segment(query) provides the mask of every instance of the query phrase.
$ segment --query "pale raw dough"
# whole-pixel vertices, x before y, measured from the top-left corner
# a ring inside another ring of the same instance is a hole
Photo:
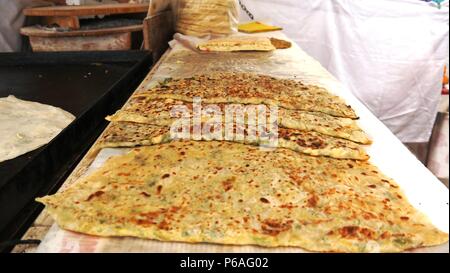
[[[8,160],[36,149],[48,143],[76,118],[73,115],[59,108],[34,102],[31,102],[18,99],[11,95],[5,98],[0,98],[0,162]]]

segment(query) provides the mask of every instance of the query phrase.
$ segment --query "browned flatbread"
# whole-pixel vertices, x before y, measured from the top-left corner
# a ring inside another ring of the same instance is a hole
[[[371,140],[357,124],[354,120],[346,118],[339,118],[320,113],[300,111],[278,108],[278,126],[283,128],[303,130],[304,131],[312,131],[334,137],[342,138],[363,144],[370,144]],[[117,122],[122,121],[143,123],[161,126],[171,126],[181,115],[179,114],[171,117],[170,112],[174,106],[180,106],[188,108],[188,119],[193,117],[192,103],[168,99],[155,100],[138,96],[131,99],[128,105],[111,116],[107,116],[107,120]],[[226,115],[225,107],[229,104],[217,104],[223,114],[223,122],[225,122],[224,116]],[[266,120],[270,120],[270,111],[266,111]],[[204,121],[210,117],[203,115],[201,119]],[[208,105],[203,105],[203,107],[208,107]]]
[[[238,10],[235,1],[225,0],[227,1],[207,1],[183,0],[178,3],[177,12],[176,31],[188,35],[199,36],[199,37],[211,34],[217,34],[219,35],[232,33],[237,27],[238,19]]]
[[[257,147],[228,142],[190,142],[176,142],[139,148],[127,154],[111,158],[99,169],[89,176],[81,179],[68,189],[55,195],[37,199],[45,204],[49,213],[61,228],[98,236],[129,236],[166,241],[218,243],[222,244],[257,245],[269,247],[289,246],[300,247],[312,251],[341,252],[397,252],[413,248],[442,244],[448,241],[448,235],[434,227],[426,217],[411,206],[395,182],[381,174],[379,170],[366,161],[340,160],[323,157],[311,157],[286,149],[264,152]]]
[[[270,38],[270,40],[273,46],[277,49],[286,49],[291,47],[292,46],[291,42],[279,39],[274,38]]]
[[[269,76],[246,73],[219,72],[205,75],[200,75],[182,79],[170,79],[164,83],[147,91],[139,92],[135,96],[144,96],[153,99],[171,99],[192,102],[195,97],[200,97],[204,103],[232,103],[276,105],[283,108],[289,109],[324,113],[334,116],[356,119],[357,116],[351,106],[347,105],[344,100],[330,93],[325,89],[317,86],[305,85],[298,81],[274,78]]]
[[[263,132],[262,136],[255,126],[251,127],[244,125],[231,124],[228,128],[227,125],[216,125],[213,123],[203,123],[199,127],[197,140],[206,141],[220,140],[236,142],[271,148],[285,148],[309,155],[320,156],[327,156],[335,158],[362,160],[370,158],[361,146],[350,141],[331,137],[315,132],[281,128],[272,130],[267,126]],[[172,138],[170,127],[128,122],[113,122],[98,145],[101,148],[130,147],[154,145],[170,142],[178,138],[182,138],[186,140],[195,140],[194,129],[192,125],[187,128],[188,135],[174,134]],[[231,129],[227,135],[227,128]],[[207,131],[203,128],[210,128]]]

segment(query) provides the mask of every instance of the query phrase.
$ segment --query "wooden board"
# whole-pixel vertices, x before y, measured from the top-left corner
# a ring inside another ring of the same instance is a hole
[[[67,31],[63,32],[47,30],[33,26],[25,27],[21,28],[20,33],[23,35],[37,37],[53,37],[51,38],[60,37],[79,37],[94,36],[111,35],[109,34],[126,33],[140,31],[143,29],[143,25],[132,25],[128,26],[116,27],[110,28],[106,28],[87,30],[79,30]]]
[[[140,13],[147,13],[149,8],[149,4],[115,4],[95,5],[73,6],[53,6],[47,7],[27,8],[23,10],[24,15],[29,16],[80,16],[103,15],[117,14]]]
[[[32,49],[34,52],[71,51],[101,51],[112,50],[116,51],[123,50],[131,50],[131,32],[126,32],[124,33],[116,33],[98,36],[74,37],[45,37],[31,36],[29,37]]]

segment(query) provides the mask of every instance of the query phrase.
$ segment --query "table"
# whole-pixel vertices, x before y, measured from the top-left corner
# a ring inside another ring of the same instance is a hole
[[[338,81],[316,61],[304,52],[301,48],[294,44],[292,48],[284,50],[278,50],[272,53],[256,53],[252,52],[244,53],[198,54],[183,47],[180,43],[172,43],[172,49],[168,50],[140,85],[135,92],[139,92],[150,87],[160,80],[170,76],[186,76],[207,71],[221,71],[226,70],[261,73],[267,74],[279,77],[297,79],[307,83],[322,86],[345,99],[355,110],[360,117],[360,125],[374,141],[373,145],[367,147],[367,151],[371,157],[370,161],[377,166],[387,175],[393,178],[403,189],[411,204],[427,215],[436,226],[444,231],[449,232],[449,218],[448,189],[422,165],[396,137],[357,99]],[[212,244],[194,244],[163,242],[133,238],[99,238],[61,230],[45,212],[39,216],[24,238],[29,239],[43,239],[42,243],[37,247],[16,248],[14,252],[182,252],[305,252],[299,248],[267,248],[252,246],[228,246]],[[123,149],[106,149],[100,152],[94,146],[65,183],[63,188],[68,186],[86,173],[98,167],[110,155],[124,153]],[[417,249],[413,252],[448,252],[449,247],[448,243],[437,247]],[[281,31],[268,34],[258,34],[284,39],[288,39]]]

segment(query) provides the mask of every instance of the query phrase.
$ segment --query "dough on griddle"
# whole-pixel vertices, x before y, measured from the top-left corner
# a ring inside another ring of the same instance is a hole
[[[48,143],[75,119],[73,115],[59,108],[34,102],[26,101],[18,99],[13,96],[9,96],[5,98],[0,98],[0,162],[15,158],[21,155],[36,149]]]

